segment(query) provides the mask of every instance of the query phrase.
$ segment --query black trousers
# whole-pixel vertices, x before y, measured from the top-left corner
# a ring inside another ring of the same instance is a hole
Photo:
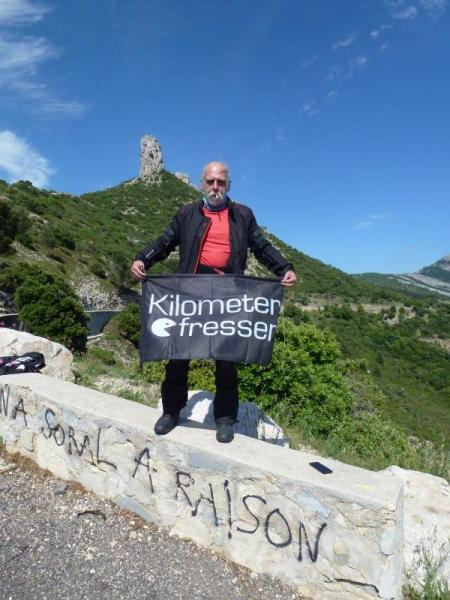
[[[214,416],[216,420],[227,417],[235,421],[237,417],[239,401],[238,392],[238,383],[236,363],[228,361],[216,360],[215,376],[216,390],[214,402]],[[178,414],[182,408],[186,405],[188,397],[188,384],[189,360],[169,360],[166,366],[166,376],[162,386],[162,396],[163,412],[173,415]]]

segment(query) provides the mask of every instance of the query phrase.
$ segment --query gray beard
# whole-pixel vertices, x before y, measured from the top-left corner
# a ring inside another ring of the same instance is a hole
[[[213,192],[211,192],[207,197],[208,202],[212,205],[215,206],[222,204],[225,200],[226,196],[226,192],[218,192],[217,194]]]

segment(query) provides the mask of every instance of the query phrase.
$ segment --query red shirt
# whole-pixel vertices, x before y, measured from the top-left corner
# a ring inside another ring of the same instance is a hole
[[[228,215],[228,208],[218,211],[211,211],[205,207],[203,210],[205,216],[209,218],[211,222],[201,247],[199,260],[200,264],[216,267],[223,267],[227,265],[230,255],[230,231]]]

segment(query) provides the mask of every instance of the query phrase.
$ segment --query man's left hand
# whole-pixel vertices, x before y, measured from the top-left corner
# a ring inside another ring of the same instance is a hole
[[[296,282],[297,278],[295,272],[291,270],[286,272],[283,276],[281,280],[281,285],[286,286],[293,286]]]

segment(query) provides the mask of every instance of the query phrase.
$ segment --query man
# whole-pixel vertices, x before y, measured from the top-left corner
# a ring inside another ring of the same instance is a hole
[[[231,201],[227,194],[231,183],[227,166],[220,162],[211,162],[204,167],[200,186],[204,195],[202,200],[181,207],[164,233],[136,256],[130,271],[137,280],[145,279],[145,269],[164,259],[178,246],[180,260],[177,272],[181,273],[244,274],[248,249],[252,251],[258,260],[281,278],[281,285],[292,286],[297,281],[292,265],[264,238],[252,212],[248,207]],[[217,428],[216,439],[224,443],[231,442],[234,436],[232,427],[236,420],[238,411],[238,385],[236,365],[231,361],[216,360],[214,414]],[[187,387],[189,360],[169,360],[166,366],[166,376],[162,386],[163,414],[155,425],[155,433],[159,435],[167,434],[177,425],[181,409],[186,405],[188,393]]]

